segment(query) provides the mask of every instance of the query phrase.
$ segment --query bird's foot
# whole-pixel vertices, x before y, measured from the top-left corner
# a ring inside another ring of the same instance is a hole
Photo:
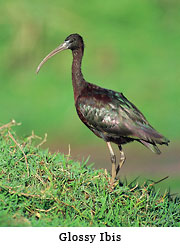
[[[113,191],[115,188],[119,183],[119,182],[115,177],[114,179],[112,178],[111,177],[109,185],[110,191]]]

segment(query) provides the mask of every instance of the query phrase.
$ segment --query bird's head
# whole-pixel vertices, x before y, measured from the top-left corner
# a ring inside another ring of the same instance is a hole
[[[50,58],[56,54],[62,51],[67,49],[71,49],[72,51],[77,50],[81,48],[83,53],[84,49],[84,43],[82,37],[78,34],[72,34],[68,36],[62,44],[61,44],[55,49],[48,54],[41,62],[37,68],[36,73],[38,73],[39,72],[42,65]]]
[[[84,49],[84,45],[83,38],[78,34],[72,34],[70,35],[66,38],[64,42],[67,43],[68,49],[71,49],[72,51],[83,47]]]

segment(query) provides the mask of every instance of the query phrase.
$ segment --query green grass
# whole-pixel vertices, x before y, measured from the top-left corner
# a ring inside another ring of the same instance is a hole
[[[154,187],[154,183],[146,181],[139,186],[135,180],[131,183],[126,183],[122,186],[118,180],[112,190],[109,185],[110,176],[105,170],[94,170],[92,166],[87,166],[87,162],[76,162],[71,159],[70,156],[59,153],[52,154],[45,150],[40,150],[41,140],[38,146],[36,142],[32,143],[32,141],[37,141],[36,136],[29,137],[25,139],[19,139],[11,128],[0,127],[0,226],[117,226],[140,227],[154,226],[159,227],[180,226],[180,198],[174,198],[167,192],[160,194]]]

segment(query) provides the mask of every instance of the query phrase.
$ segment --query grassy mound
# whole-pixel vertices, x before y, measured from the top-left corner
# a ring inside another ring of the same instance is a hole
[[[10,125],[0,127],[0,226],[132,226],[157,226],[161,227],[170,226],[180,226],[180,199],[171,197],[169,193],[162,195],[158,192],[156,192],[152,183],[146,182],[141,185],[136,184],[136,181],[122,186],[117,180],[113,190],[109,187],[110,175],[103,170],[94,170],[91,166],[87,166],[86,162],[76,162],[71,159],[69,155],[58,153],[51,154],[46,150],[39,149],[41,142],[37,147],[32,141],[37,136],[32,136],[22,140],[17,138],[15,133],[11,130]]]

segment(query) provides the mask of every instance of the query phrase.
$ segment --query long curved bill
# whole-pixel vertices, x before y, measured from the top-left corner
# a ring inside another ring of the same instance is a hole
[[[47,60],[61,51],[68,49],[68,41],[66,41],[60,45],[55,49],[48,54],[41,62],[38,66],[36,70],[36,74],[37,73],[41,70],[40,69],[42,66]]]

